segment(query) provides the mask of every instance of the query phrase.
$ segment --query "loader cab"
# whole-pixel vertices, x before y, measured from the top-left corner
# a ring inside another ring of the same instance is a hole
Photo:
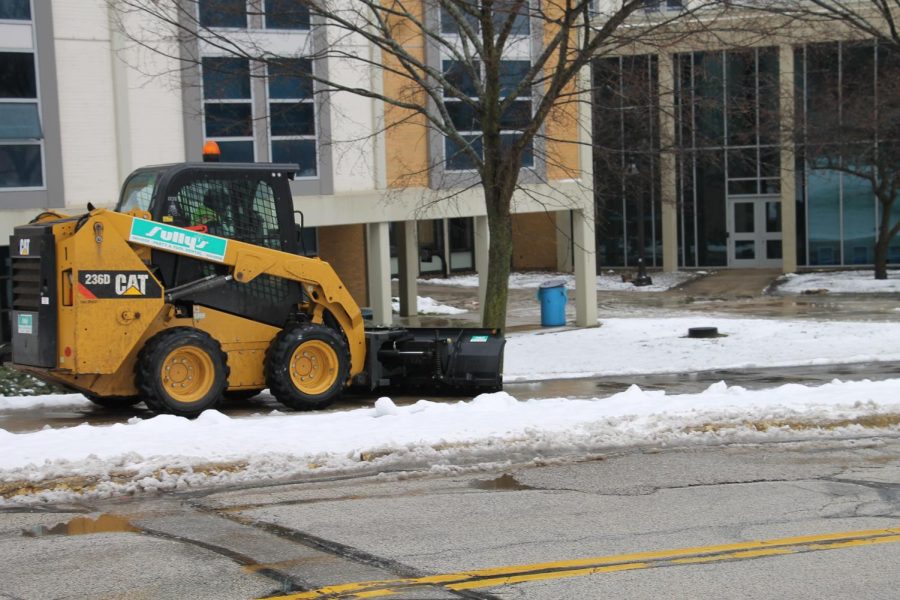
[[[140,168],[125,180],[116,210],[121,213],[137,209],[149,212],[152,220],[182,227],[191,227],[210,234],[294,254],[298,251],[298,239],[289,184],[298,166],[289,164],[243,163],[182,163]],[[270,276],[260,276],[248,284],[230,283],[226,289],[197,296],[196,303],[280,326],[287,318],[301,293],[299,284]],[[168,288],[184,284],[212,274],[224,274],[225,266],[160,250],[153,250],[151,259],[164,286]]]
[[[298,166],[289,164],[241,163],[180,163],[180,164],[146,167],[134,171],[124,183],[116,211],[125,212],[138,209],[150,212],[153,220],[185,227],[206,227],[207,233],[292,253],[297,253],[297,235],[293,217],[292,201],[289,184]]]

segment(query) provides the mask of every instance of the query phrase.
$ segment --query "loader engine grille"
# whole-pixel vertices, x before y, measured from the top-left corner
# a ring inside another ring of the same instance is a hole
[[[40,308],[40,287],[41,279],[40,256],[26,258],[22,257],[12,257],[12,306],[13,310],[36,311]]]

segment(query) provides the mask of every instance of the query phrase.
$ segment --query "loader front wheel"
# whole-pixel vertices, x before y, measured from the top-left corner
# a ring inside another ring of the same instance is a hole
[[[305,324],[281,331],[272,342],[266,354],[265,365],[266,380],[271,392],[279,402],[292,409],[305,411],[322,409],[328,406],[340,395],[349,376],[349,350],[342,336],[329,327],[313,324]]]
[[[140,352],[137,363],[136,384],[148,407],[154,412],[193,417],[208,409],[216,408],[222,401],[229,373],[226,356],[218,342],[203,331],[187,327],[177,327],[160,332],[149,341]]]

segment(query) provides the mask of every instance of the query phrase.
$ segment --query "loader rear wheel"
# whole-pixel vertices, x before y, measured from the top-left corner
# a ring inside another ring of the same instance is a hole
[[[136,384],[149,409],[158,413],[166,413],[189,417],[197,416],[205,410],[215,408],[221,403],[229,374],[227,359],[218,342],[203,331],[187,327],[177,327],[160,332],[145,345],[138,357],[136,373]]]
[[[266,380],[271,392],[279,402],[292,409],[305,411],[322,409],[329,405],[340,395],[349,376],[350,360],[347,344],[339,333],[328,327],[314,324],[304,324],[281,332],[275,337],[266,354],[265,365]]]

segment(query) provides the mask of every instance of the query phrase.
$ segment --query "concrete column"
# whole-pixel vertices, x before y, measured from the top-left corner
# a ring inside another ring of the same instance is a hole
[[[417,236],[417,221],[411,221],[397,222],[398,261],[399,267],[399,286],[400,316],[408,317],[417,315],[417,279],[419,267],[419,258]]]
[[[779,49],[779,103],[779,111],[781,118],[780,145],[780,170],[781,190],[780,195],[782,226],[782,268],[784,273],[791,273],[797,271],[797,234],[796,199],[796,173],[794,135],[795,105],[795,64],[793,46],[783,44]]]
[[[573,242],[572,235],[572,212],[567,210],[565,211],[557,211],[554,215],[557,232],[556,236],[557,256],[557,270],[561,272],[571,272],[574,268],[572,257]]]
[[[675,85],[673,55],[663,51],[658,57],[658,90],[660,105],[660,152],[661,228],[663,259],[663,272],[675,272],[678,268],[677,246],[678,242],[677,219],[677,205],[676,152]]]
[[[488,220],[487,216],[476,216],[473,218],[475,265],[479,280],[478,293],[480,312],[482,316],[486,293],[488,270],[489,238]]]
[[[373,315],[373,324],[388,325],[392,323],[390,271],[389,230],[387,222],[366,223],[367,268],[368,284],[368,296]]]
[[[574,260],[576,284],[575,294],[576,310],[576,325],[580,327],[592,327],[597,326],[596,257],[596,241],[593,227],[594,219],[593,203],[586,203],[587,207],[573,211]]]

